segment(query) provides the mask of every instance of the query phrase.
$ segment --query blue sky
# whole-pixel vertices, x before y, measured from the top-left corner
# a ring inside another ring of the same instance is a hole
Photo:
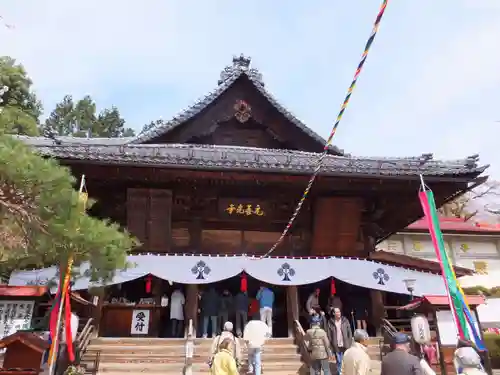
[[[0,55],[11,55],[24,64],[35,82],[35,87],[48,112],[66,93],[78,97],[91,93],[100,108],[116,104],[129,124],[139,131],[143,124],[158,118],[168,119],[214,88],[221,70],[230,62],[233,55],[243,53],[252,57],[252,65],[263,73],[267,88],[289,109],[322,136],[327,137],[349,84],[379,7],[379,0],[237,1],[152,0],[134,1],[0,0],[0,14],[14,29],[0,28]],[[497,155],[500,118],[500,0],[391,0],[350,105],[333,142],[351,154],[370,156],[410,156],[433,151],[436,158],[454,159],[479,153],[482,162],[492,164],[489,173],[500,180],[500,166]]]

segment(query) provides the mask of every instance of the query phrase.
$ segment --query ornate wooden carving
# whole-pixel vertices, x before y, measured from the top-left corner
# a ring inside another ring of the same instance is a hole
[[[247,122],[250,118],[252,114],[252,109],[250,105],[243,100],[237,100],[233,108],[234,108],[235,113],[234,115],[237,120],[241,123],[243,123]]]

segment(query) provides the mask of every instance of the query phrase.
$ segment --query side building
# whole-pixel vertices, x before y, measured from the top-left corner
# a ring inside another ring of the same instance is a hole
[[[472,269],[478,274],[486,275],[490,272],[500,272],[500,225],[480,223],[473,220],[465,221],[459,218],[440,217],[440,224],[444,237],[446,249],[455,266],[464,267]],[[428,226],[425,219],[420,219],[376,245],[377,249],[396,254],[401,254],[427,260],[437,261],[435,253],[429,234]]]

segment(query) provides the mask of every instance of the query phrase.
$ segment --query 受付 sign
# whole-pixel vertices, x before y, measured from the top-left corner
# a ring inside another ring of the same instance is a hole
[[[149,328],[150,310],[133,310],[132,320],[131,327],[131,335],[144,335],[148,334]]]

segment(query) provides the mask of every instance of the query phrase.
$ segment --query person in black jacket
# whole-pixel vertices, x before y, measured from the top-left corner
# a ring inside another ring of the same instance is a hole
[[[247,323],[248,317],[249,300],[247,292],[240,291],[235,298],[235,307],[236,333],[238,337],[241,337],[243,330]]]
[[[218,324],[219,300],[219,296],[213,287],[203,294],[200,301],[201,307],[201,312],[203,319],[203,338],[208,338],[208,330],[209,320],[211,323],[211,336],[213,337],[220,333]]]
[[[233,309],[233,297],[229,291],[228,290],[224,290],[219,300],[219,316],[221,325],[220,329],[223,329],[223,326],[225,322],[229,321],[229,316]]]

